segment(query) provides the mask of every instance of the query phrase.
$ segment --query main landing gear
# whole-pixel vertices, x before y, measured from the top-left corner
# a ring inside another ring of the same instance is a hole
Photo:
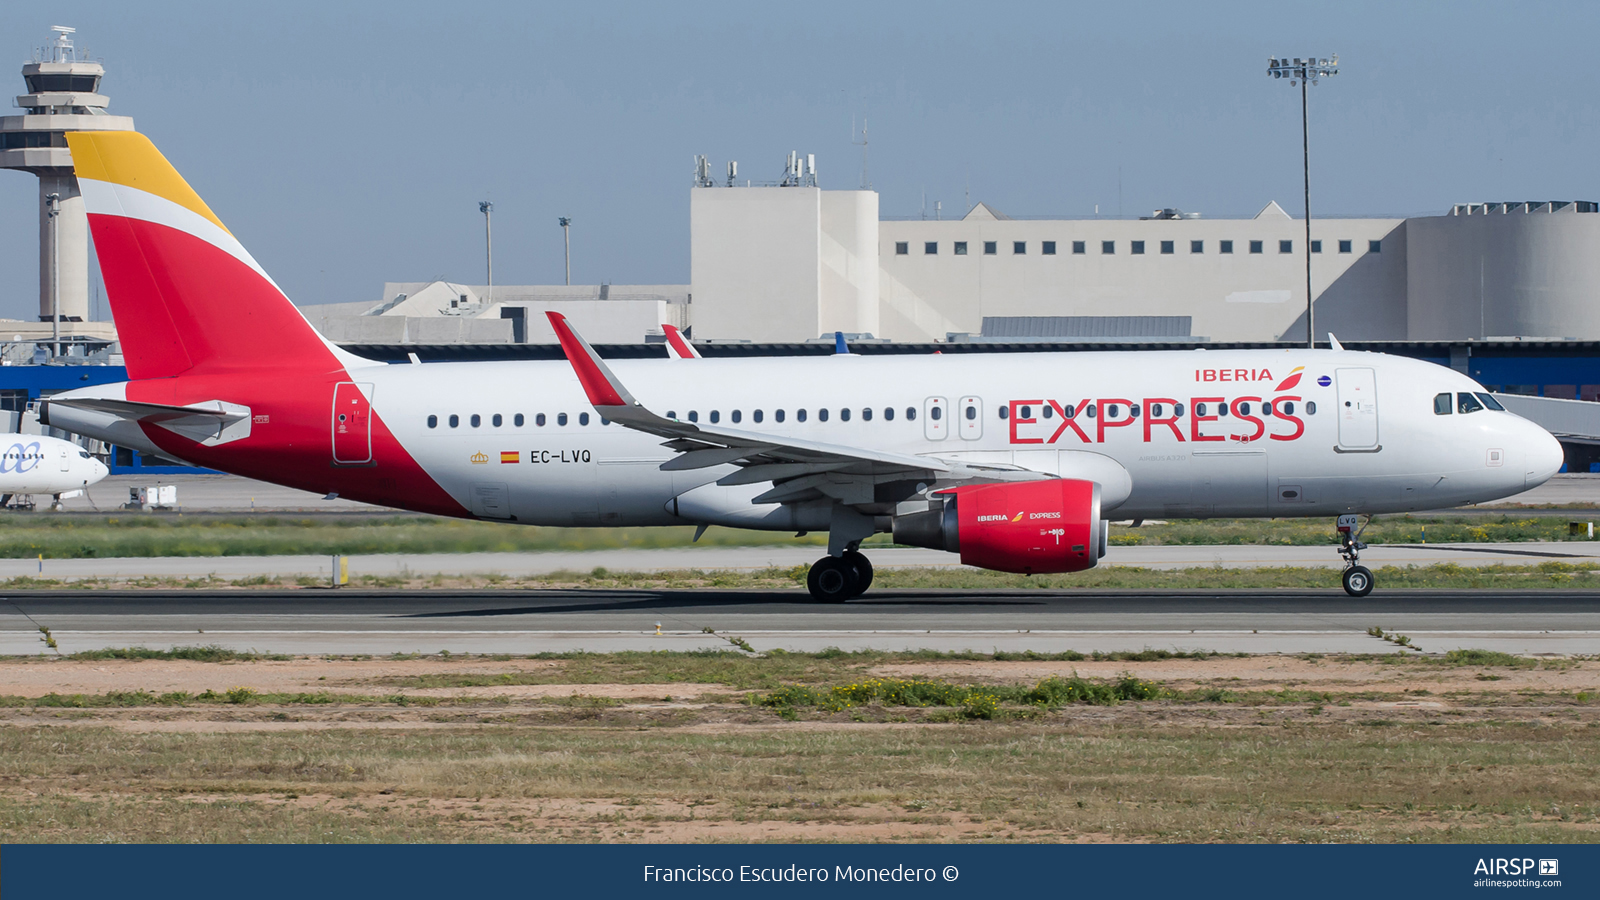
[[[1366,526],[1357,531],[1356,526],[1358,518],[1356,515],[1340,515],[1337,520],[1336,526],[1340,541],[1339,552],[1347,564],[1342,577],[1343,588],[1352,597],[1363,597],[1369,594],[1374,586],[1374,577],[1369,569],[1359,564],[1359,552],[1368,546],[1358,539]],[[1369,526],[1372,518],[1368,516]]]
[[[814,563],[808,572],[807,586],[812,597],[820,602],[843,602],[864,593],[873,582],[873,569],[868,558],[857,550],[846,550],[840,557],[826,556]]]

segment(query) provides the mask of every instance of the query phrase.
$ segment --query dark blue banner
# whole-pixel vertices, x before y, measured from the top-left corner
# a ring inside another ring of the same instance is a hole
[[[371,846],[285,845],[259,846],[108,846],[6,845],[0,848],[0,891],[7,900],[31,898],[224,896],[230,899],[447,896],[716,897],[884,896],[957,897],[1028,891],[1030,896],[1156,897],[1171,900],[1211,897],[1492,897],[1554,891],[1557,898],[1600,896],[1600,846],[1427,845],[1419,846],[1254,846],[855,845]]]

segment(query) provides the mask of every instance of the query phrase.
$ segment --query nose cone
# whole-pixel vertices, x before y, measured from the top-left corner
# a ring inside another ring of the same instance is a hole
[[[91,461],[91,482],[97,482],[101,480],[109,474],[109,468],[101,461],[95,459]]]
[[[1564,463],[1564,452],[1559,442],[1545,429],[1529,422],[1524,446],[1525,472],[1525,489],[1530,489],[1544,483],[1557,473]]]

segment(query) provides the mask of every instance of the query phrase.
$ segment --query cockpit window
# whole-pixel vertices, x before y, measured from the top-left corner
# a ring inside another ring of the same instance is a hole
[[[1480,411],[1485,407],[1472,393],[1464,392],[1457,393],[1457,401],[1458,409],[1461,414],[1466,414]]]
[[[1436,395],[1434,399],[1434,415],[1449,415],[1453,413],[1452,395],[1448,392],[1444,392]]]
[[[1491,394],[1484,392],[1475,392],[1475,396],[1481,400],[1488,409],[1499,411],[1505,411],[1505,409]]]

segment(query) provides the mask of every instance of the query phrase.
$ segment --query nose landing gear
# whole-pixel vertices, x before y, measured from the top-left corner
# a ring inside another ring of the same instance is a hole
[[[814,563],[808,573],[807,586],[812,597],[819,602],[844,602],[865,592],[873,581],[873,568],[865,555],[856,550],[846,550],[841,557],[826,556]]]
[[[1358,539],[1366,526],[1356,531],[1357,515],[1340,515],[1337,520],[1336,526],[1340,541],[1339,552],[1347,564],[1342,577],[1342,584],[1345,591],[1353,597],[1363,597],[1369,594],[1374,586],[1374,577],[1369,569],[1359,564],[1359,552],[1368,546]],[[1370,525],[1370,515],[1366,524]]]

